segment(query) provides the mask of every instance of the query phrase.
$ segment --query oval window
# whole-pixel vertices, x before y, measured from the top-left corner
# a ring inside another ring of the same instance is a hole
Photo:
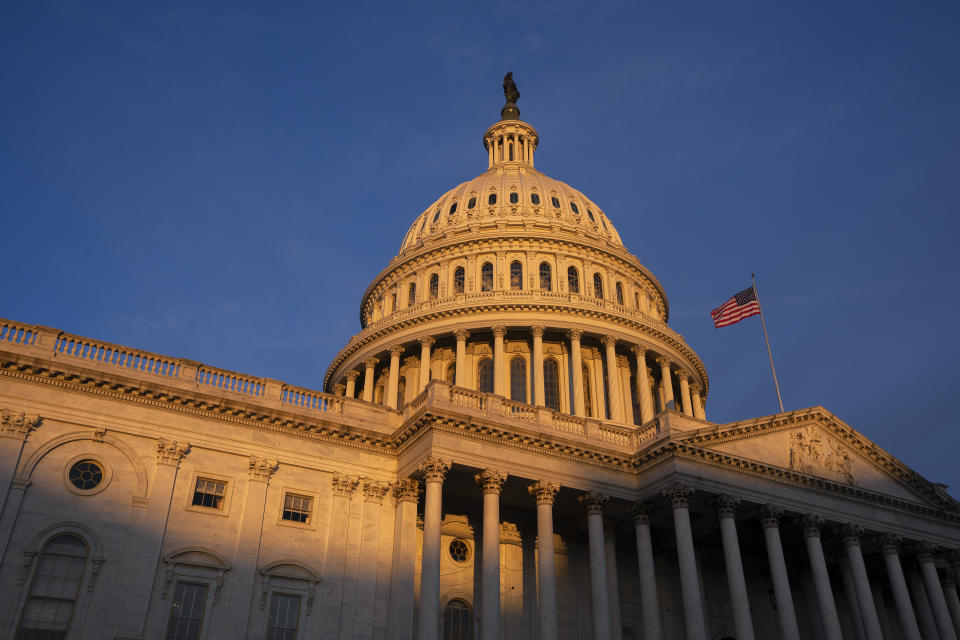
[[[102,467],[96,462],[92,460],[87,459],[79,461],[72,465],[69,471],[69,478],[71,483],[78,489],[85,491],[91,490],[96,487],[102,482],[104,475]]]
[[[470,552],[469,545],[463,540],[458,538],[451,541],[449,548],[449,552],[452,559],[456,562],[461,563],[466,562],[469,558]]]
[[[531,193],[530,197],[532,205],[538,205],[540,204],[540,200],[539,195],[535,193]]]

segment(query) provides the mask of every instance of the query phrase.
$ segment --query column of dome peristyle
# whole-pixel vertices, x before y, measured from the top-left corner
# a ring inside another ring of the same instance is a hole
[[[504,163],[516,163],[534,166],[534,154],[539,142],[538,134],[534,128],[527,123],[517,119],[504,119],[491,126],[485,133],[483,139],[484,145],[488,155],[488,168]]]

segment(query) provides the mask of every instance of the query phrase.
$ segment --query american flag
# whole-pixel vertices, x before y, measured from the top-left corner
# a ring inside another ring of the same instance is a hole
[[[736,323],[743,319],[761,313],[754,287],[750,287],[736,294],[719,307],[710,312],[716,329]]]

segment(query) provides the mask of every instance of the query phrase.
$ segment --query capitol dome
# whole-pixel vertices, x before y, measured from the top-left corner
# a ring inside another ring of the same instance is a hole
[[[657,278],[627,249],[607,214],[582,192],[537,170],[533,163],[540,137],[531,125],[521,120],[516,106],[508,104],[482,137],[488,170],[444,193],[414,219],[402,241],[398,253],[365,290],[360,307],[361,329],[329,365],[324,386],[329,391],[398,409],[415,398],[431,379],[441,379],[459,388],[500,395],[518,411],[529,405],[548,407],[559,413],[629,425],[647,423],[657,412],[673,408],[702,419],[709,381],[703,364],[683,338],[668,326],[668,298]]]

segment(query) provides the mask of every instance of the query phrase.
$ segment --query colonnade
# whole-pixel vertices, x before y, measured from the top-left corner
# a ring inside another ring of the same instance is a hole
[[[911,547],[919,569],[917,584],[910,586],[901,566],[899,537],[882,533],[879,543],[902,632],[884,635],[861,547],[865,529],[857,524],[837,523],[833,529],[842,541],[843,553],[840,564],[848,604],[860,638],[881,640],[886,637],[921,639],[915,608],[930,611],[924,638],[956,640],[960,621],[960,602],[953,576],[940,577],[935,564],[935,546],[921,541]],[[586,514],[593,638],[600,640],[621,637],[620,604],[611,521],[604,517],[609,497],[596,491],[583,491],[578,497]],[[420,465],[426,485],[419,612],[416,639],[438,640],[442,507],[442,488],[450,463],[430,457]],[[500,495],[508,474],[488,467],[473,477],[482,492],[482,545],[479,618],[480,640],[501,639],[500,585]],[[672,512],[685,639],[706,640],[709,636],[689,502],[696,488],[677,483],[661,493]],[[557,583],[554,555],[554,504],[561,486],[545,478],[526,486],[536,505],[537,557],[537,594],[540,640],[555,640],[558,634]],[[735,633],[739,640],[768,636],[772,631],[754,627],[735,518],[741,501],[732,495],[718,494],[709,499],[718,521]],[[767,503],[751,508],[762,528],[780,639],[799,640],[800,635],[791,584],[781,538],[782,508]],[[654,640],[665,637],[658,596],[651,519],[662,499],[634,503],[630,511],[634,525],[641,601],[643,637]],[[810,620],[827,640],[844,639],[821,537],[825,521],[815,513],[791,519],[802,527],[816,606],[808,609],[819,613],[819,620]],[[953,567],[960,570],[960,559],[955,551]]]
[[[625,357],[616,355],[618,350],[631,352],[634,362],[636,391],[641,425],[654,418],[658,406],[663,410],[678,410],[691,417],[705,419],[705,397],[701,396],[702,386],[690,379],[691,374],[665,354],[658,354],[645,345],[631,342],[611,334],[590,334],[601,343],[606,377],[606,400],[611,422],[633,423],[632,391],[630,384],[629,364],[621,365]],[[568,342],[572,397],[569,408],[574,415],[586,417],[582,345],[585,333],[582,329],[554,330],[542,325],[522,329],[529,332],[531,347],[530,355],[532,375],[531,393],[534,406],[545,406],[544,366],[544,336],[547,331],[563,332]],[[508,397],[509,385],[505,339],[508,329],[505,325],[496,325],[490,329],[493,339],[493,394]],[[384,405],[396,409],[401,357],[407,348],[403,343],[389,347],[388,379],[384,395]],[[430,381],[431,351],[437,340],[431,335],[419,337],[419,384],[415,393],[406,397],[411,398],[420,393]],[[467,378],[468,360],[466,345],[471,333],[465,329],[458,329],[452,333],[456,343],[455,356],[456,383],[460,385]],[[368,403],[374,400],[375,372],[381,361],[380,357],[372,356],[364,360],[362,399]],[[350,370],[345,374],[346,384],[339,388],[346,397],[356,397],[358,370]],[[649,354],[658,367],[659,381],[655,378],[654,369],[646,363]],[[604,393],[603,386],[596,384],[595,394]],[[679,398],[675,397],[674,380],[679,388]],[[510,327],[511,333],[520,330]]]
[[[536,141],[528,134],[509,132],[502,132],[484,139],[488,154],[488,168],[498,163],[511,161],[522,162],[533,166]],[[512,146],[513,153],[511,158],[510,150]]]

